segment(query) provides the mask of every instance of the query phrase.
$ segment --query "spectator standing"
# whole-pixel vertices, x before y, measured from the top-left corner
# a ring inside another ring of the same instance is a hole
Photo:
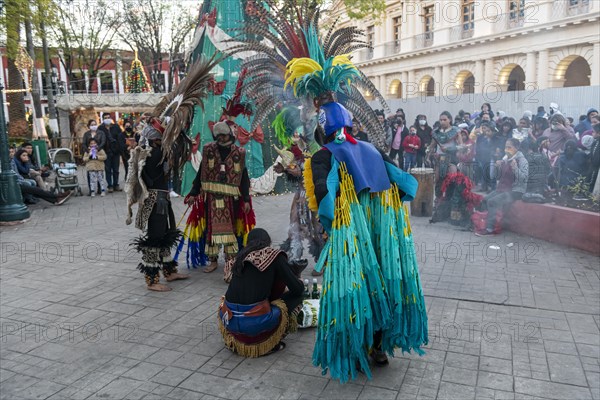
[[[82,149],[84,153],[86,152],[89,147],[89,143],[92,138],[96,141],[97,146],[98,150],[104,150],[106,143],[106,136],[103,130],[98,130],[98,125],[95,119],[90,119],[87,125],[89,130],[84,133],[82,141],[83,148]]]
[[[403,155],[403,146],[402,146],[404,139],[410,134],[406,126],[404,120],[400,117],[395,118],[399,126],[392,132],[392,136],[393,135],[389,144],[390,148],[389,156],[392,161],[396,163],[396,157],[398,157],[397,165],[400,166],[402,165]]]
[[[416,117],[413,127],[415,127],[417,136],[418,136],[421,142],[421,146],[417,152],[417,167],[423,167],[425,162],[427,145],[432,142],[432,128],[428,124],[426,115],[421,114]]]
[[[481,126],[482,134],[477,138],[475,156],[478,166],[478,182],[481,186],[481,190],[488,191],[490,187],[494,187],[495,180],[493,176],[493,168],[491,167],[495,162],[497,158],[497,149],[499,148],[500,142],[495,133],[495,129],[488,123],[483,123]]]
[[[417,134],[415,127],[410,127],[408,136],[403,139],[402,145],[404,152],[404,170],[408,172],[411,169],[417,166],[417,153],[421,147],[421,141]]]
[[[120,162],[122,155],[125,150],[125,138],[119,126],[113,122],[111,115],[106,112],[103,116],[103,124],[97,129],[106,135],[106,143],[105,150],[107,157],[105,164],[106,179],[108,187],[107,190],[110,193],[122,190],[119,185],[119,172]]]
[[[99,148],[95,139],[91,138],[89,142],[89,146],[88,151],[84,154],[83,159],[86,164],[86,169],[88,173],[91,191],[90,192],[93,198],[96,194],[97,187],[100,186],[101,190],[101,196],[105,196],[106,189],[106,185],[104,178],[105,167],[104,162],[107,157],[105,151]]]

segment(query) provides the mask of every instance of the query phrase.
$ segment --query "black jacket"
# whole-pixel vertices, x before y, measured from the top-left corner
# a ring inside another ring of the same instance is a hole
[[[99,126],[97,131],[104,133],[106,138],[105,145],[104,149],[107,155],[121,155],[125,153],[126,149],[126,140],[125,136],[119,126],[115,124],[111,124],[109,128],[103,124]]]

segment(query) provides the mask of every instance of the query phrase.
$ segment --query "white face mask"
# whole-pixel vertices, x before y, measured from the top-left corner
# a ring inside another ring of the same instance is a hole
[[[427,121],[422,119],[423,120],[419,120],[419,124],[423,126],[425,125]]]
[[[105,125],[110,125],[111,123],[111,119],[104,119],[103,122]]]
[[[98,127],[96,126],[98,125],[91,125],[90,128],[91,131],[96,131]]]

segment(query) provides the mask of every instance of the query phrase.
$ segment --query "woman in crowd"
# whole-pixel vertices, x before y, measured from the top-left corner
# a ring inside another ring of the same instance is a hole
[[[302,303],[303,285],[288,263],[285,252],[270,247],[271,239],[266,231],[256,227],[248,235],[247,245],[237,254],[236,258],[229,261],[226,266],[232,273],[232,278],[218,311],[220,328],[226,347],[244,357],[259,357],[285,348],[285,343],[281,341],[292,328],[296,322],[295,312]]]
[[[538,138],[543,135],[543,134],[549,126],[548,120],[546,118],[538,116],[534,118],[533,123],[533,128],[530,133],[530,138],[533,140],[537,140],[537,137]]]
[[[16,152],[14,160],[17,169],[20,176],[21,176],[25,179],[32,179],[36,182],[38,187],[43,190],[47,190],[47,186],[44,180],[40,171],[35,170],[30,160],[28,152],[24,149],[21,149]]]
[[[421,146],[417,152],[417,167],[424,167],[425,160],[426,156],[427,144],[431,143],[432,139],[432,128],[428,125],[427,118],[424,114],[418,114],[413,125],[416,129],[416,133],[419,138],[421,142]]]
[[[475,170],[474,165],[475,153],[476,155],[475,147],[475,143],[470,138],[469,133],[467,128],[463,128],[460,132],[461,139],[461,143],[458,147],[457,156],[459,164],[458,165],[458,170],[465,175],[472,181],[474,181]]]
[[[570,139],[574,139],[576,137],[569,130],[566,126],[566,122],[564,117],[560,114],[556,114],[550,118],[550,127],[544,131],[543,136],[548,138],[549,142],[548,145],[548,150],[554,153],[558,153],[564,150],[566,142]]]
[[[495,129],[488,123],[483,123],[481,127],[483,133],[477,138],[475,158],[478,163],[479,175],[478,180],[481,185],[481,190],[486,191],[495,187],[495,177],[492,166],[498,157],[498,150],[501,142],[495,134]]]
[[[564,188],[575,184],[578,178],[587,176],[587,157],[584,152],[577,148],[577,143],[575,139],[570,139],[565,144],[564,152],[560,156],[558,160],[559,182],[559,186]]]

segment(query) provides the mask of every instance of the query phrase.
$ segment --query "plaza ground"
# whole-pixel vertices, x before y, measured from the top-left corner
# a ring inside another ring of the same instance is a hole
[[[191,280],[168,283],[174,290],[161,294],[146,290],[142,275],[135,269],[140,258],[127,245],[140,232],[125,224],[125,194],[113,193],[103,198],[75,197],[59,208],[44,202],[32,207],[32,216],[26,224],[1,228],[0,311],[0,399],[347,399],[600,399],[599,330],[600,299],[599,258],[586,253],[507,232],[492,238],[481,238],[446,224],[428,224],[428,218],[411,218],[430,323],[430,342],[424,357],[398,353],[386,368],[373,367],[373,380],[363,377],[342,386],[310,363],[315,334],[314,328],[288,336],[286,350],[258,359],[243,359],[225,349],[216,326],[216,306],[227,288],[222,279],[222,262],[216,273],[205,274],[200,270],[190,270]],[[256,197],[254,201],[259,226],[267,229],[277,245],[286,238],[291,195]],[[181,199],[173,200],[177,220],[186,209]],[[310,267],[303,274],[310,279]]]

